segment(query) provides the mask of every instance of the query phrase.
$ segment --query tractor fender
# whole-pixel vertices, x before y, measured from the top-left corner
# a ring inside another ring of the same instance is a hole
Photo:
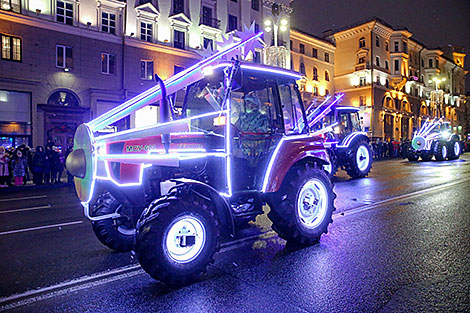
[[[275,192],[278,191],[288,171],[296,164],[303,161],[317,162],[321,165],[326,165],[330,163],[330,159],[327,150],[323,145],[322,140],[320,137],[306,135],[301,135],[299,136],[289,136],[285,137],[281,140],[271,156],[264,176],[262,190],[263,193]]]
[[[371,141],[365,132],[353,132],[344,138],[339,145],[336,146],[338,156],[347,158],[351,156],[352,151],[351,148],[355,146],[358,141],[360,141],[364,140],[368,143]]]
[[[143,213],[140,219],[139,224],[146,222],[158,216],[158,210],[169,205],[169,200],[176,199],[178,195],[178,191],[183,190],[190,192],[213,202],[216,209],[216,213],[223,227],[222,229],[227,229],[233,236],[235,233],[235,221],[229,204],[225,198],[220,195],[218,191],[209,185],[199,181],[185,178],[169,180],[176,183],[176,185],[170,188],[169,192],[165,195],[153,201]]]

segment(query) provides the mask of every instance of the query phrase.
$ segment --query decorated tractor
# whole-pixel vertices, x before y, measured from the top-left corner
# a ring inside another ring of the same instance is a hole
[[[407,147],[406,152],[406,156],[409,161],[417,161],[420,157],[424,161],[430,161],[434,156],[437,161],[451,160],[458,159],[462,151],[459,137],[451,131],[450,123],[440,119],[436,118],[432,120],[427,119],[423,124],[419,131],[415,133],[410,146]]]
[[[338,104],[345,95],[341,94],[334,97],[328,97],[317,108],[307,108],[307,118],[309,126],[315,130],[314,134],[322,137],[330,158],[330,164],[324,167],[332,177],[339,168],[344,169],[351,178],[361,178],[367,176],[372,166],[372,154],[367,133],[363,131],[360,121],[359,114],[359,108],[347,106],[339,106]]]
[[[86,124],[80,125],[76,132],[74,150],[67,160],[67,168],[74,177],[76,190],[98,239],[108,247],[120,251],[134,250],[143,269],[153,277],[169,285],[183,285],[195,280],[206,268],[219,248],[221,236],[235,235],[238,229],[263,212],[262,206],[268,203],[273,228],[283,239],[304,245],[316,243],[332,221],[335,194],[329,178],[323,167],[329,165],[329,157],[322,138],[313,134],[308,124],[296,82],[300,77],[297,73],[277,68],[223,59],[238,51],[244,55],[253,48],[262,33],[239,33],[243,41],[230,43],[228,47],[165,81],[156,78],[159,84]],[[159,102],[160,122],[151,126],[126,130],[100,136],[100,130],[148,104]]]

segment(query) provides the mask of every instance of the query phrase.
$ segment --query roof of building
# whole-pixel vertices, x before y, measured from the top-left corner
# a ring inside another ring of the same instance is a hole
[[[296,31],[306,36],[307,36],[311,37],[315,39],[323,42],[334,46],[334,43],[329,40],[329,39],[314,35],[305,31],[301,30],[297,28],[293,28],[290,30]]]
[[[329,32],[332,34],[340,32],[349,29],[365,24],[375,21],[380,23],[389,28],[396,31],[404,30],[405,31],[411,32],[407,27],[401,26],[393,26],[382,19],[378,17],[374,16],[369,18],[368,18],[354,23],[349,25],[344,26],[333,30],[327,30],[324,32]]]

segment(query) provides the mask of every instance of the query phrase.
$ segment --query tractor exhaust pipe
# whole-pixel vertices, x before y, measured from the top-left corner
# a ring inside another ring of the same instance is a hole
[[[164,83],[162,79],[156,74],[155,73],[155,78],[158,83],[159,83],[162,95],[162,97],[160,101],[160,116],[161,122],[165,123],[170,121],[170,110],[168,102],[166,88]],[[169,153],[170,141],[170,133],[166,133],[161,135],[162,139],[162,144],[167,154]]]

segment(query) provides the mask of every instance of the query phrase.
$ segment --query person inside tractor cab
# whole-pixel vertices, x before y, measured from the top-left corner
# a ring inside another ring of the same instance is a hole
[[[244,103],[244,111],[239,112],[239,117],[237,123],[235,124],[241,133],[252,133],[265,134],[269,132],[269,121],[266,110],[261,103],[260,99],[257,97],[256,92],[253,91],[245,95],[242,99]]]

